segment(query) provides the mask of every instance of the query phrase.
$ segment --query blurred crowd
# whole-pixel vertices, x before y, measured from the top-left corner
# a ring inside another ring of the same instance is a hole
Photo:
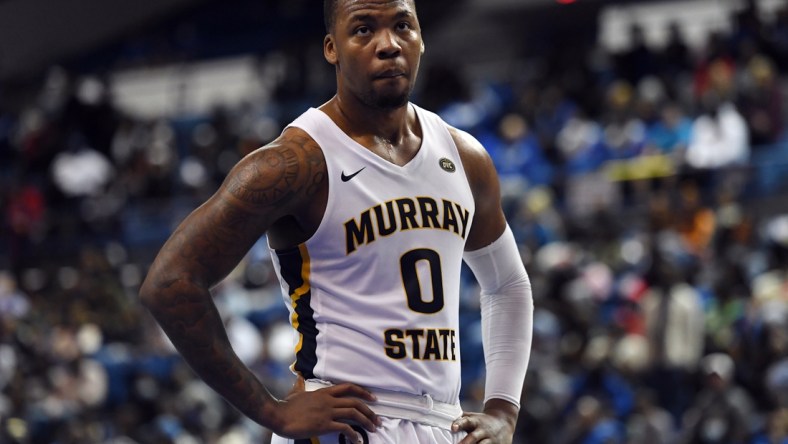
[[[446,120],[480,138],[500,172],[505,209],[533,283],[535,303],[534,342],[515,442],[571,444],[621,443],[788,444],[788,185],[788,138],[784,129],[788,59],[788,6],[766,23],[752,5],[734,14],[731,32],[711,34],[704,48],[689,48],[676,26],[666,47],[652,48],[634,25],[629,49],[613,55],[595,46],[578,46],[570,57],[542,56],[534,69],[500,82],[477,82],[449,64],[433,63],[425,73],[415,101],[440,113]],[[82,77],[54,67],[24,108],[0,115],[0,443],[262,443],[266,432],[242,417],[194,376],[138,302],[136,293],[153,256],[177,223],[218,187],[226,173],[242,156],[273,139],[303,104],[318,105],[314,91],[295,95],[285,80],[270,101],[217,109],[209,115],[146,120],[120,112],[100,77]],[[236,351],[277,397],[286,394],[291,383],[291,330],[263,238],[214,293]],[[464,273],[462,304],[463,407],[478,410],[484,382],[477,287],[471,273]]]

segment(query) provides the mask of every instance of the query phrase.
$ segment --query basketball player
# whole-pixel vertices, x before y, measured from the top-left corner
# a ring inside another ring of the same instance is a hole
[[[324,58],[336,68],[337,93],[329,102],[305,112],[284,130],[277,140],[243,158],[212,197],[184,220],[158,254],[141,289],[141,298],[188,363],[202,379],[248,417],[275,432],[274,443],[511,443],[530,350],[532,313],[531,286],[501,208],[497,174],[483,147],[471,136],[448,126],[437,116],[409,102],[424,46],[413,0],[325,0],[327,34],[324,40]],[[265,232],[296,336],[294,371],[298,377],[294,390],[284,399],[275,399],[234,353],[208,289],[228,274]],[[487,372],[483,413],[464,413],[459,406],[460,362],[458,307],[461,262],[465,259],[482,287],[482,321]]]

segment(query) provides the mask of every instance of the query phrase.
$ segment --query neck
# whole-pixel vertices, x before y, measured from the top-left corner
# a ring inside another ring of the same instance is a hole
[[[397,108],[389,109],[382,109],[368,106],[353,98],[347,98],[338,94],[331,99],[327,105],[333,109],[338,117],[343,121],[345,129],[351,134],[362,137],[372,137],[396,146],[408,133],[408,108],[407,104]]]

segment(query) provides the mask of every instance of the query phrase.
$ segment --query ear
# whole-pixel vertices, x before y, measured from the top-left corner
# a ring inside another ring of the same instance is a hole
[[[324,38],[324,42],[323,46],[324,52],[324,57],[327,61],[329,63],[333,65],[338,65],[338,60],[334,38],[331,34],[327,34]]]
[[[424,41],[422,39],[420,51],[422,55],[424,54],[426,49]]]

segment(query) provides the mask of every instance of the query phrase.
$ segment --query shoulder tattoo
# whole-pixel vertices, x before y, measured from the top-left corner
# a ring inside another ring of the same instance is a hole
[[[251,159],[229,178],[227,189],[235,198],[253,205],[278,205],[286,203],[300,193],[308,197],[315,194],[324,183],[326,174],[325,160],[319,147],[312,139],[302,136],[293,136],[275,143],[251,155]]]

